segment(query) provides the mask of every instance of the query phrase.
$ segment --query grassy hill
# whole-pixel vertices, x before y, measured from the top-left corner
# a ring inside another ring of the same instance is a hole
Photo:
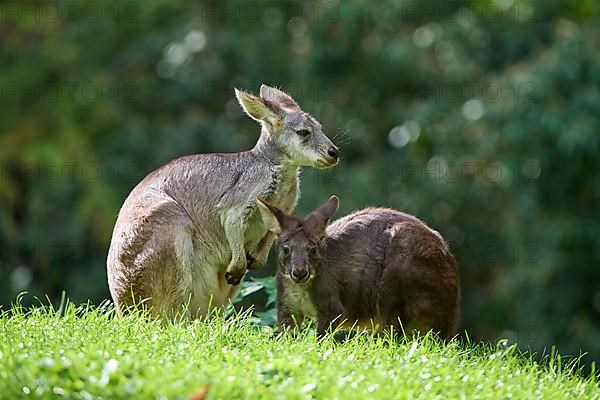
[[[531,399],[600,398],[600,388],[596,378],[584,378],[567,365],[561,365],[559,355],[551,355],[541,364],[520,355],[516,347],[503,344],[485,347],[455,341],[444,345],[431,336],[396,343],[385,338],[360,335],[343,344],[336,344],[331,338],[319,343],[311,331],[294,336],[274,338],[272,328],[259,326],[245,314],[229,318],[217,317],[205,322],[184,323],[177,325],[146,321],[138,315],[122,319],[114,318],[112,310],[70,305],[63,310],[41,307],[25,312],[17,307],[0,315],[0,398],[89,399],[187,399],[193,396],[209,399],[317,398],[338,399],[494,399]]]

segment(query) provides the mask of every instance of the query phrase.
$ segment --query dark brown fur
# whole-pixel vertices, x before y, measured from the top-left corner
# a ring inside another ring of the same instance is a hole
[[[381,208],[369,208],[355,212],[326,226],[328,220],[337,208],[337,198],[333,198],[302,221],[265,204],[261,207],[263,218],[269,218],[265,211],[267,206],[279,225],[279,263],[277,273],[277,301],[279,325],[283,329],[294,326],[307,317],[316,318],[318,335],[341,325],[388,330],[393,327],[395,332],[417,331],[423,333],[432,330],[449,339],[456,333],[459,316],[459,275],[455,260],[441,236],[415,217],[391,209]],[[308,280],[300,284],[292,276],[292,271],[296,275]]]

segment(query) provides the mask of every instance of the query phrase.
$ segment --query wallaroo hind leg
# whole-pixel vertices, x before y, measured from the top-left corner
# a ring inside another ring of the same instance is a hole
[[[382,325],[399,329],[401,324],[405,333],[416,332],[423,334],[431,330],[437,333],[444,338],[450,338],[455,332],[458,319],[458,273],[455,262],[442,239],[427,229],[409,222],[395,224],[387,253],[381,282],[380,315]]]
[[[119,294],[118,308],[121,314],[125,314],[135,311],[140,311],[150,318],[159,318],[173,320],[192,316],[191,310],[188,309],[192,294],[191,286],[188,282],[188,278],[175,268],[171,268],[168,266],[156,266],[151,270],[142,272],[136,281],[140,283],[139,288],[130,287],[130,290]]]
[[[121,313],[126,313],[136,308],[148,311],[150,317],[160,317],[171,319],[186,314],[186,307],[189,303],[192,293],[192,271],[193,249],[191,231],[185,227],[179,226],[154,232],[144,243],[130,243],[123,248],[115,261],[121,263],[120,275],[113,274],[111,285],[111,291]]]
[[[450,338],[454,332],[454,324],[449,322],[449,315],[447,315],[447,307],[439,302],[430,298],[436,296],[436,293],[422,288],[415,293],[410,293],[410,289],[402,288],[398,285],[388,285],[385,290],[382,290],[382,297],[379,308],[379,317],[382,331],[392,331],[397,335],[402,335],[410,337],[415,334],[424,335],[431,330],[444,338]],[[404,294],[400,299],[397,294]]]

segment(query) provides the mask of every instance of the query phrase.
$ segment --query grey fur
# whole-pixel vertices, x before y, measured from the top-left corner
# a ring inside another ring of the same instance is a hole
[[[247,114],[261,123],[261,136],[253,149],[239,153],[196,154],[178,158],[152,172],[134,188],[122,206],[114,230],[107,261],[108,281],[112,298],[121,311],[142,301],[153,315],[172,317],[185,307],[191,317],[204,316],[211,308],[224,307],[235,294],[247,267],[256,269],[265,263],[275,236],[265,228],[256,207],[256,198],[261,197],[290,213],[298,201],[300,166],[324,168],[337,164],[337,149],[322,131],[320,124],[300,109],[292,98],[277,89],[262,85],[260,97],[236,90],[236,96]],[[295,132],[305,128],[312,133],[303,138]]]

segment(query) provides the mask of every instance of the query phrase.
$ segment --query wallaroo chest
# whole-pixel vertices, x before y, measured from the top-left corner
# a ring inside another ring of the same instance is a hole
[[[275,204],[279,204],[283,209],[290,210],[294,209],[298,200],[300,191],[299,187],[300,181],[300,168],[293,165],[277,165],[269,164],[268,168],[269,182],[260,190],[259,197],[268,199]],[[257,209],[253,208],[249,217],[247,226],[244,237],[246,248],[250,253],[255,253],[260,241],[267,232]]]
[[[310,284],[301,286],[288,280],[287,278],[279,274],[277,278],[281,283],[282,290],[281,294],[283,298],[280,302],[280,305],[285,307],[298,319],[305,317],[313,318],[313,319],[317,317],[317,308],[311,293],[312,285]]]
[[[260,196],[268,201],[272,201],[280,204],[293,205],[294,208],[298,200],[300,190],[299,188],[301,171],[299,167],[291,165],[272,165],[270,168],[271,181],[264,195]]]

